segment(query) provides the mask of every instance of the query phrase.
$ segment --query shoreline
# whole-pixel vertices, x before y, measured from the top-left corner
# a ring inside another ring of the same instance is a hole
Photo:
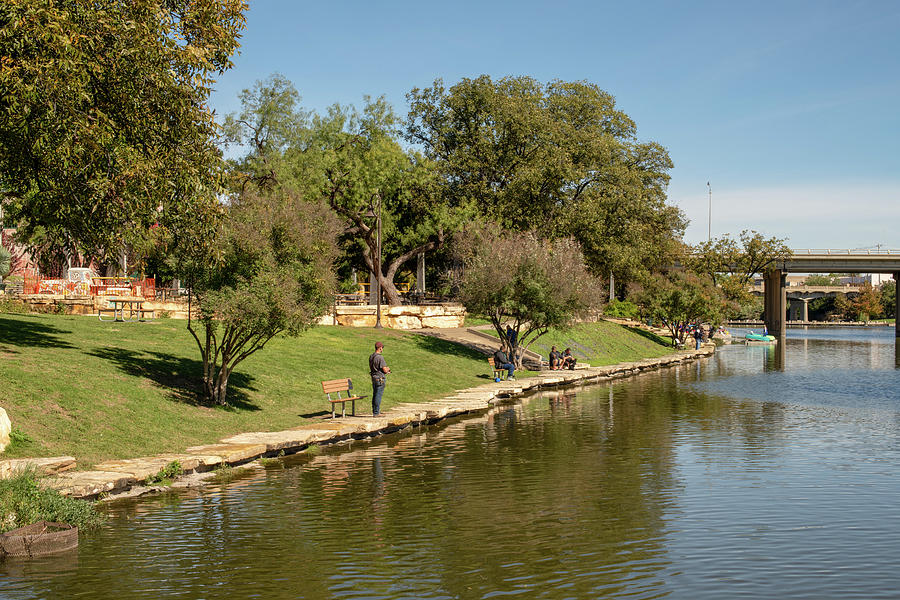
[[[170,453],[140,458],[104,461],[88,471],[74,471],[76,459],[69,457],[0,460],[0,473],[14,471],[30,464],[37,469],[49,486],[72,498],[105,501],[130,498],[170,489],[146,483],[171,462],[178,461],[184,471],[174,481],[175,488],[197,485],[223,467],[240,467],[261,459],[295,454],[311,447],[371,438],[396,432],[409,427],[427,426],[454,417],[486,411],[497,405],[511,402],[527,393],[541,389],[620,379],[646,371],[682,364],[710,356],[714,353],[714,345],[707,344],[699,350],[684,351],[662,357],[599,367],[588,367],[571,371],[549,371],[512,382],[493,382],[457,391],[450,395],[427,402],[398,404],[378,417],[361,415],[330,419],[282,431],[242,433],[224,438],[217,443],[187,448],[183,453]]]

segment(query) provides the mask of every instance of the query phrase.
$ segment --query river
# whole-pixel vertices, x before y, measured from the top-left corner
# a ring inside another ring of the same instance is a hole
[[[326,450],[315,456],[293,457],[225,485],[110,505],[110,521],[101,531],[82,536],[78,551],[43,561],[0,563],[0,598],[386,598],[691,598],[897,598],[900,593],[900,382],[893,328],[791,330],[782,348],[735,345],[720,348],[714,358],[602,385],[543,393],[477,417]]]

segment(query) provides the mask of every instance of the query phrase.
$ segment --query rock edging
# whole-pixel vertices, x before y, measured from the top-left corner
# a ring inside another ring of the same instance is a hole
[[[283,431],[242,433],[224,438],[218,443],[187,448],[184,453],[168,453],[150,457],[104,461],[89,471],[72,471],[76,463],[72,457],[0,461],[0,478],[28,465],[32,466],[47,477],[47,485],[69,496],[85,499],[95,499],[128,493],[133,488],[146,482],[172,461],[179,461],[185,475],[206,472],[220,467],[241,465],[261,458],[299,452],[313,445],[335,443],[353,439],[361,439],[394,432],[410,426],[428,425],[444,419],[484,410],[530,391],[543,388],[604,381],[625,377],[645,371],[681,364],[712,355],[715,348],[708,346],[698,351],[688,351],[657,358],[600,367],[590,367],[573,371],[548,371],[536,376],[510,382],[496,382],[461,390],[439,400],[398,405],[378,417],[357,416],[332,419]]]

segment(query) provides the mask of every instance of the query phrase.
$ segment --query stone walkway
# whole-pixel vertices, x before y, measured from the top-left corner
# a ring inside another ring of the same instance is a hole
[[[253,461],[261,457],[295,453],[315,444],[326,444],[390,433],[411,426],[427,425],[447,418],[487,410],[493,405],[540,388],[609,380],[689,361],[713,354],[713,348],[708,346],[698,351],[682,352],[664,357],[602,367],[591,367],[574,371],[544,371],[540,375],[511,382],[494,382],[458,391],[451,395],[434,401],[398,405],[379,416],[350,416],[324,420],[284,431],[244,433],[224,438],[218,443],[188,448],[182,453],[163,454],[150,457],[107,461],[97,464],[91,471],[75,471],[75,458],[67,457],[0,461],[0,477],[6,476],[29,464],[45,475],[50,486],[72,497],[94,499],[124,493],[155,475],[170,462],[178,460],[186,474],[212,470],[224,465],[233,466]]]

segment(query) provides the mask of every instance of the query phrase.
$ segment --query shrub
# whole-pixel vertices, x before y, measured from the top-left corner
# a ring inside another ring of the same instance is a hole
[[[83,529],[96,528],[104,522],[105,516],[97,511],[93,503],[64,496],[57,491],[41,486],[34,470],[30,468],[8,479],[0,480],[0,532],[5,532],[43,520],[67,523]]]
[[[626,300],[624,301],[614,300],[605,307],[604,312],[605,315],[616,318],[621,318],[634,319],[638,316],[639,308],[633,303]]]
[[[25,314],[29,312],[28,306],[22,301],[10,299],[0,299],[0,313],[15,314]]]
[[[170,485],[174,479],[183,473],[183,469],[179,461],[176,460],[169,463],[156,474],[147,478],[146,482],[149,486],[154,484],[166,486]]]

